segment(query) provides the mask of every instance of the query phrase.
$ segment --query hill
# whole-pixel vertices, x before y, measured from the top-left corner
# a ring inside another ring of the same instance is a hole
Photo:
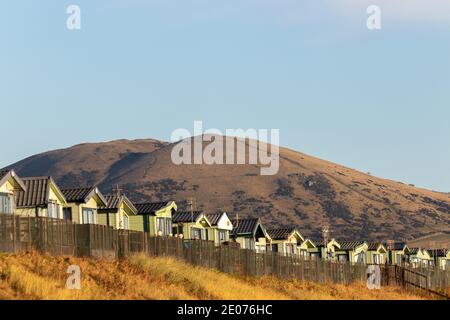
[[[450,249],[450,232],[439,232],[422,237],[414,239],[411,240],[407,243],[409,247],[414,248],[440,249],[445,248]]]
[[[114,261],[75,258],[33,254],[9,255],[2,254],[0,258],[0,299],[17,299],[96,300],[258,300],[317,300],[321,299],[334,300],[342,299],[349,300],[384,300],[423,299],[423,297],[413,295],[394,288],[384,288],[380,290],[368,290],[362,283],[349,286],[337,285],[323,285],[290,280],[281,280],[273,278],[252,279],[233,276],[209,269],[195,267],[170,258],[149,258],[142,256],[134,256],[130,262],[124,260],[120,262]],[[80,266],[82,275],[81,290],[69,290],[65,288],[67,277],[66,270],[71,264]]]
[[[155,140],[120,140],[103,143],[80,144],[70,148],[46,152],[28,158],[10,166],[23,176],[40,175],[51,175],[64,187],[98,184],[104,192],[110,192],[113,186],[118,185],[135,201],[159,201],[173,199],[183,204],[186,199],[194,196],[196,209],[211,211],[221,210],[246,216],[260,216],[266,225],[279,227],[292,225],[297,226],[308,237],[320,237],[323,224],[331,225],[331,236],[344,240],[360,239],[367,240],[407,240],[434,233],[450,230],[450,194],[435,192],[393,181],[379,178],[298,152],[280,147],[280,170],[276,176],[260,176],[260,165],[174,165],[171,160],[172,144]]]

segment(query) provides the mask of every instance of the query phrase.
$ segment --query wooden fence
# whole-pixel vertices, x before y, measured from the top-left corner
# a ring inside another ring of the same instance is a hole
[[[34,250],[46,252],[57,255],[76,255],[76,230],[75,225],[70,222],[64,220],[44,218],[24,217],[0,214],[0,251],[5,252],[16,252]]]
[[[249,276],[274,276],[287,279],[291,278],[322,283],[336,283],[348,285],[354,282],[367,282],[367,266],[360,264],[341,263],[318,259],[308,259],[298,256],[283,256],[275,252],[259,253],[230,245],[215,246],[213,242],[197,240],[184,240],[173,237],[150,237],[148,233],[124,230],[115,230],[110,227],[99,225],[82,225],[63,220],[47,218],[27,217],[8,215],[0,215],[0,252],[7,252],[14,253],[35,250],[56,255],[72,255],[82,257],[93,257],[113,259],[122,259],[137,253],[142,253],[152,256],[169,256],[183,259],[193,265],[214,268],[227,273]],[[407,289],[419,289],[431,291],[444,291],[450,287],[450,272],[434,269],[430,269],[417,271],[394,265],[381,265],[382,285],[390,285],[401,286]]]

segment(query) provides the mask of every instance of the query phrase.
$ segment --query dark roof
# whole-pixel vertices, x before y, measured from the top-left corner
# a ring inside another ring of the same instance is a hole
[[[414,255],[418,253],[420,249],[418,248],[410,248],[410,254]]]
[[[310,239],[310,241],[312,241],[316,247],[325,247],[325,243],[323,239]]]
[[[97,194],[102,201],[102,202],[106,204],[106,200],[97,188],[98,187],[88,187],[84,188],[80,188],[62,189],[61,191],[65,197],[67,201],[68,202],[83,203],[88,202],[90,198],[96,194]]]
[[[172,222],[175,223],[186,223],[193,222],[197,221],[197,220],[202,213],[201,211],[196,211],[190,212],[179,212],[175,213],[172,217]]]
[[[448,249],[423,249],[423,251],[425,251],[432,257],[445,257],[449,251]]]
[[[250,219],[245,219],[233,220],[231,221],[233,226],[234,226],[232,233],[233,235],[246,234],[252,234],[255,232],[256,228],[260,222],[261,221],[257,218],[254,218]]]
[[[308,239],[317,247],[325,247],[325,243],[323,239]],[[333,238],[331,239],[329,239],[328,242],[329,243],[333,241],[338,242]],[[340,244],[339,241],[338,243]]]
[[[216,226],[218,223],[220,219],[224,214],[225,213],[215,213],[211,214],[206,214],[207,219],[208,219],[212,226]]]
[[[312,241],[316,247],[322,247],[326,246],[324,244],[324,240],[322,239],[318,240],[320,239],[310,239],[310,241]]]
[[[350,242],[340,242],[341,248],[340,250],[352,250],[364,244],[366,242],[362,241],[354,241]]]
[[[395,242],[394,241],[393,246],[391,250],[393,250],[397,251],[402,250],[406,247],[406,243],[402,242]],[[387,248],[385,249],[389,249],[389,245],[387,243],[383,243],[383,245]]]
[[[109,211],[117,211],[119,208],[122,202],[126,203],[134,212],[137,212],[137,210],[131,201],[124,195],[119,196],[117,195],[107,195],[103,198],[105,198],[106,202],[107,205],[99,208],[99,211],[104,211],[102,212]]]
[[[23,182],[26,188],[26,191],[18,191],[16,199],[16,205],[18,208],[29,207],[47,206],[49,201],[49,197],[51,184],[53,184],[58,191],[62,194],[59,190],[56,184],[51,177],[28,177],[22,179]]]
[[[171,203],[169,202],[157,202],[153,203],[144,203],[134,204],[136,208],[139,215],[143,215],[150,214],[154,215],[156,212],[166,207]]]
[[[11,170],[7,170],[3,169],[5,170],[0,170],[0,180],[4,178],[10,171]]]
[[[448,254],[449,250],[445,249],[440,249],[436,250],[428,250],[428,252],[429,252],[431,256],[441,257],[445,257]]]
[[[273,229],[267,230],[267,232],[272,239],[275,240],[287,240],[290,235],[295,231],[295,228],[286,228],[282,229]]]
[[[123,196],[110,195],[106,195],[105,198],[107,201],[107,205],[100,208],[105,210],[108,209],[119,209],[119,207],[122,201],[123,197]]]
[[[377,242],[369,242],[368,245],[368,250],[373,251],[374,251],[378,249],[380,245],[381,245],[385,246],[381,243]]]

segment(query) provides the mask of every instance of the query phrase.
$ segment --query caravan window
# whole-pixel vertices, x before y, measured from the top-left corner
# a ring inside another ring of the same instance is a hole
[[[200,238],[200,230],[197,228],[192,228],[192,238],[195,240],[199,240]]]
[[[161,233],[161,235],[164,235],[165,225],[165,219],[163,218],[157,218],[156,221],[156,231],[158,235]]]
[[[227,231],[220,230],[218,231],[219,235],[219,240],[221,243],[227,241],[228,241],[227,235]]]
[[[63,211],[63,216],[65,220],[73,221],[72,220],[72,208],[68,207],[70,208],[64,208]]]
[[[204,229],[197,228],[193,227],[192,230],[192,238],[195,240],[207,240],[206,237],[206,233]]]
[[[47,211],[47,216],[50,218],[59,218],[59,214],[60,208],[59,204],[55,203],[56,202],[51,202],[48,204]]]
[[[96,211],[93,209],[87,208],[83,208],[82,213],[82,223],[85,224],[95,224],[96,222]]]
[[[247,249],[254,250],[255,248],[255,242],[253,238],[245,238],[245,243],[244,241],[245,249]]]
[[[171,219],[166,219],[166,230],[165,235],[170,235],[172,232],[172,223]]]
[[[129,217],[126,215],[125,214],[123,218],[124,224],[124,228],[125,230],[129,230]]]
[[[295,253],[295,246],[292,244],[286,244],[286,254],[290,255],[294,255]]]
[[[373,254],[373,263],[375,264],[379,264],[381,263],[380,259],[380,255],[378,254]]]
[[[3,214],[12,214],[12,197],[8,194],[0,194],[0,213]]]

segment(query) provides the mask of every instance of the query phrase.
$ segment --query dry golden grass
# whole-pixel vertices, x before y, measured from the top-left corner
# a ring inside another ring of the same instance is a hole
[[[200,298],[219,300],[245,300],[252,299],[259,300],[263,299],[274,300],[279,300],[288,299],[290,297],[272,288],[263,288],[238,278],[215,270],[189,266],[182,262],[172,258],[155,258],[150,259],[142,255],[138,255],[131,258],[131,264],[143,269],[146,272],[163,277],[171,283],[182,286],[190,293]]]
[[[325,285],[316,283],[293,280],[282,280],[271,277],[266,277],[258,280],[252,279],[248,279],[252,283],[258,284],[265,288],[275,288],[287,295],[292,299],[297,300],[422,300],[426,298],[403,291],[400,288],[388,287],[381,290],[371,290],[367,289],[366,285],[362,283],[356,283],[348,286],[337,284],[331,284]]]
[[[355,284],[351,286],[335,285],[324,285],[291,280],[284,280],[268,277],[258,279],[237,277],[209,269],[195,267],[171,258],[150,258],[140,255],[132,257],[129,261],[112,261],[66,257],[57,257],[31,253],[18,255],[0,255],[0,299],[44,299],[55,300],[62,299],[69,300],[76,299],[91,300],[108,299],[119,300],[123,299],[172,300],[195,300],[199,299],[230,300],[270,300],[363,299],[372,300],[424,299],[424,297],[412,295],[395,288],[384,288],[379,291],[370,291],[362,284]],[[80,265],[82,273],[82,290],[69,290],[65,288],[67,277],[66,271],[69,265]]]
[[[155,277],[148,273],[145,273],[128,263],[121,263],[114,261],[100,261],[92,259],[83,259],[54,257],[46,255],[28,254],[24,255],[5,255],[0,257],[0,288],[6,288],[0,291],[0,299],[76,299],[91,300],[114,299],[191,299],[196,298],[186,293],[183,289],[166,281],[161,277]],[[66,271],[69,265],[79,265],[82,273],[81,290],[69,290],[65,288],[67,277]]]

